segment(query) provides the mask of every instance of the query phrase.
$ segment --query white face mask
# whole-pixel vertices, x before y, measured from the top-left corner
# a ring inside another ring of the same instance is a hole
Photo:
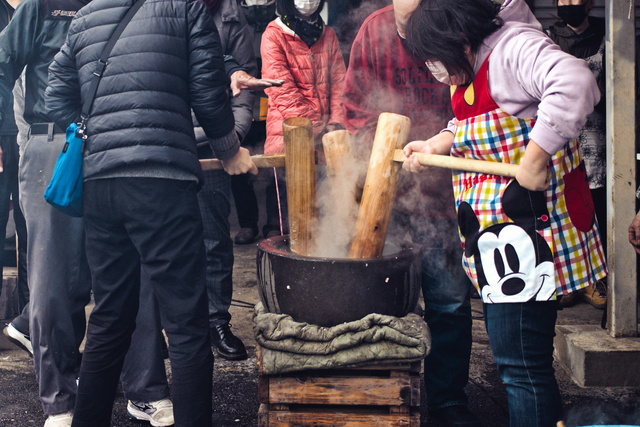
[[[321,0],[294,0],[294,4],[297,10],[302,16],[307,17],[311,16],[318,8]]]
[[[452,86],[464,84],[468,82],[464,73],[456,75],[451,76],[447,70],[441,62],[437,61],[427,61],[425,64],[435,79],[442,83]]]
[[[450,77],[446,69],[441,62],[437,61],[426,61],[425,63],[427,67],[435,79],[442,83],[449,85],[450,83]]]
[[[245,4],[248,6],[259,6],[263,5],[268,4],[270,0],[245,0]]]

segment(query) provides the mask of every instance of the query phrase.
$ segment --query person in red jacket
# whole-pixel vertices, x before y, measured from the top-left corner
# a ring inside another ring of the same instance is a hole
[[[269,98],[264,154],[284,153],[282,124],[285,119],[296,117],[305,117],[311,120],[317,147],[321,146],[321,136],[325,133],[343,128],[344,118],[342,104],[343,83],[346,71],[338,40],[333,29],[327,27],[320,16],[320,12],[324,4],[324,0],[276,0],[276,9],[279,17],[270,23],[265,30],[261,40],[262,74],[263,79],[284,79],[282,86],[264,89]],[[264,237],[271,237],[282,232],[286,234],[287,220],[279,221],[275,184],[271,188],[267,188],[267,226],[272,228]],[[286,214],[286,195],[284,189],[284,172],[280,172],[278,190],[281,201],[281,212]],[[283,224],[282,230],[279,223]]]
[[[438,419],[445,425],[478,426],[478,422],[467,408],[467,399],[464,388],[468,381],[471,341],[470,284],[460,265],[461,250],[457,240],[456,221],[450,171],[434,168],[427,174],[401,174],[392,222],[387,236],[402,238],[409,232],[413,241],[422,250],[422,288],[425,304],[424,316],[432,334],[432,349],[425,362],[425,378],[429,416]],[[371,149],[379,113],[390,112],[405,115],[411,119],[410,141],[438,133],[447,123],[451,115],[448,87],[435,80],[423,62],[416,59],[404,48],[403,39],[398,35],[393,6],[388,6],[373,13],[364,21],[352,45],[343,98],[346,128],[354,135],[361,156],[367,158]]]

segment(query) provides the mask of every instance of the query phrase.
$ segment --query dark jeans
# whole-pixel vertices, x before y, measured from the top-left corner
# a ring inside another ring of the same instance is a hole
[[[501,379],[506,386],[508,400],[510,427],[554,427],[562,418],[562,403],[553,368],[553,344],[557,314],[557,302],[534,302],[523,303],[484,304],[485,322],[493,354]]]
[[[136,327],[132,335],[131,344],[125,358],[120,378],[123,391],[126,399],[134,401],[152,402],[164,399],[169,397],[169,389],[163,355],[162,354],[164,337],[162,333],[162,328],[158,304],[150,281],[144,277],[144,271],[141,279],[139,308],[136,320]]]
[[[176,426],[211,426],[212,359],[207,318],[207,300],[204,279],[204,250],[202,240],[202,223],[198,207],[195,182],[150,178],[112,178],[85,182],[84,207],[87,255],[92,274],[95,305],[88,322],[87,337],[80,374],[73,426],[109,426],[113,401],[125,354],[129,346],[138,309],[141,274],[148,278],[160,308],[162,324],[168,336],[172,375],[172,393]]]
[[[18,286],[19,308],[21,311],[28,302],[29,294],[26,278],[26,224],[19,205],[18,177],[19,151],[15,135],[0,135],[0,146],[2,149],[2,158],[3,170],[0,174],[0,252],[1,259],[0,270],[0,278],[2,277],[3,271],[3,267],[8,263],[5,257],[4,246],[6,238],[6,228],[10,213],[11,204],[13,204],[14,211],[13,211],[19,248],[18,263]],[[2,283],[0,283],[0,293],[2,290]]]
[[[206,253],[206,285],[208,300],[209,322],[210,326],[228,323],[231,317],[228,311],[232,300],[232,276],[234,259],[233,248],[233,242],[230,236],[230,229],[229,218],[231,206],[230,200],[231,194],[231,176],[223,171],[204,171],[204,183],[197,196],[199,207],[203,222],[203,234]]]
[[[231,175],[231,187],[236,209],[239,225],[242,228],[249,228],[258,231],[259,210],[257,200],[253,186],[252,177],[250,174]]]
[[[464,389],[468,381],[472,338],[471,333],[472,324],[470,298],[471,284],[461,266],[461,252],[455,221],[433,219],[408,215],[395,211],[389,235],[403,237],[408,230],[414,243],[419,246],[422,252],[422,289],[425,306],[424,318],[431,332],[431,351],[425,360],[425,384],[429,411],[455,405],[467,405],[467,398]]]

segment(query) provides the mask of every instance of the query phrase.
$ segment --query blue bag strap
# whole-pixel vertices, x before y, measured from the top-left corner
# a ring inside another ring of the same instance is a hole
[[[99,59],[97,62],[92,81],[88,91],[88,95],[82,107],[80,128],[83,132],[86,119],[87,119],[96,93],[99,82],[107,63],[107,60],[112,50],[118,39],[132,18],[145,1],[146,0],[134,0],[134,3],[125,15],[112,34]]]

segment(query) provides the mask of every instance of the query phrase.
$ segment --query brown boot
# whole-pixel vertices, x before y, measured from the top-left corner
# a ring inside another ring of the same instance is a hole
[[[584,289],[582,295],[582,299],[594,307],[600,309],[605,309],[607,302],[607,292],[606,277],[590,285]]]
[[[559,303],[560,307],[565,308],[570,307],[574,305],[579,301],[580,295],[580,291],[575,291],[568,294],[560,296],[559,301]]]

